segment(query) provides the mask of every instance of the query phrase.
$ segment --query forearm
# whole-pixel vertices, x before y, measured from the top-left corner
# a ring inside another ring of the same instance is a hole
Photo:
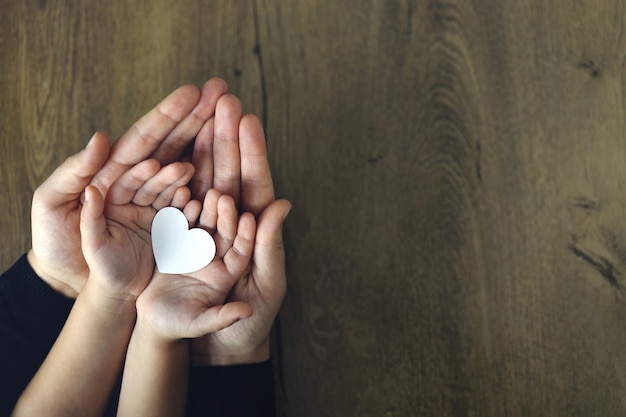
[[[185,407],[189,364],[189,342],[185,340],[173,340],[165,341],[156,335],[139,318],[132,335],[126,360],[118,410],[118,416],[142,417],[141,416],[157,417],[161,416],[170,417],[183,416]]]
[[[123,363],[127,345],[135,320],[135,301],[116,301],[101,298],[97,290],[88,283],[77,299],[62,331],[43,364],[21,397],[13,412],[13,416],[30,416],[34,415],[59,416],[95,416],[101,414]]]

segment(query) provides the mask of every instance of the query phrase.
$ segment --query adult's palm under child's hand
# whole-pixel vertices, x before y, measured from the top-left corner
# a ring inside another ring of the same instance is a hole
[[[114,181],[138,163],[149,158],[154,158],[163,164],[178,160],[185,149],[215,112],[216,102],[227,92],[227,85],[223,80],[215,78],[206,82],[201,91],[197,87],[188,85],[176,90],[140,119],[111,146],[105,133],[96,133],[87,148],[66,160],[34,193],[31,213],[32,235],[32,248],[28,254],[29,262],[37,274],[49,285],[63,295],[74,298],[79,294],[85,284],[89,271],[81,250],[79,226],[82,193],[90,183],[96,186],[102,195],[106,195],[109,188]]]

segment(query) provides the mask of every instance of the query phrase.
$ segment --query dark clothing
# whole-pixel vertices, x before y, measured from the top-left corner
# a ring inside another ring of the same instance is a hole
[[[271,360],[263,363],[244,365],[202,367],[191,368],[188,398],[187,417],[217,416],[224,417],[275,417],[273,372]]]

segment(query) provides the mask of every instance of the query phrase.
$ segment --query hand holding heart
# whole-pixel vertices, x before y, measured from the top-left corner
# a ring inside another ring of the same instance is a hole
[[[251,306],[242,302],[233,302],[222,305],[234,284],[244,273],[250,261],[255,238],[255,220],[249,212],[238,216],[233,198],[211,189],[206,195],[201,215],[187,218],[176,208],[163,208],[155,217],[152,228],[153,248],[158,268],[147,287],[137,299],[138,323],[149,326],[151,330],[164,339],[196,338],[219,330],[252,314]],[[194,225],[199,219],[198,227],[188,230],[188,221]],[[214,240],[206,230],[214,231]]]
[[[291,206],[286,200],[275,201],[262,126],[256,116],[242,116],[238,98],[225,94],[226,86],[221,80],[210,80],[198,98],[197,89],[187,86],[179,89],[139,121],[110,147],[104,134],[96,134],[89,147],[67,161],[38,189],[33,199],[33,249],[27,257],[36,273],[58,292],[78,299],[62,332],[34,381],[32,398],[60,398],[69,391],[73,398],[84,399],[82,415],[97,415],[103,406],[125,357],[129,372],[124,371],[124,380],[135,374],[147,389],[135,389],[137,379],[131,380],[129,395],[141,404],[175,404],[181,410],[189,345],[182,339],[193,338],[194,364],[226,364],[260,362],[269,357],[269,332],[285,292],[286,278],[281,226]],[[207,256],[197,264],[177,261],[172,265],[165,256],[171,249],[154,249],[160,269],[171,274],[156,271],[151,252],[151,224],[158,211],[168,205],[181,210],[189,223],[209,232],[214,237],[213,245],[206,234],[182,224],[183,235],[201,239],[187,248],[188,241],[165,233],[167,242],[183,252],[176,259],[192,254],[191,261]],[[192,165],[180,162],[161,168],[161,163],[188,159],[180,155],[194,137]],[[148,355],[133,355],[128,342],[134,325],[133,338]],[[147,393],[150,400],[137,396],[137,392]],[[78,379],[86,384],[72,384]],[[71,374],[79,377],[60,378]]]

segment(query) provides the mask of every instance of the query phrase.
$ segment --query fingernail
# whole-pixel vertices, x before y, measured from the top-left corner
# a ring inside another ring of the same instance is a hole
[[[96,132],[89,141],[86,147],[87,148],[89,148],[94,143],[96,135],[98,134]]]

